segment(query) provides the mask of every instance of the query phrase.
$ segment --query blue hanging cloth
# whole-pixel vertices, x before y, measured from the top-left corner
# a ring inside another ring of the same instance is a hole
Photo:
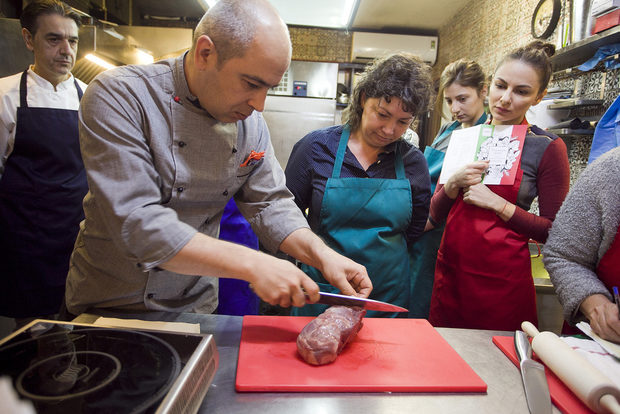
[[[258,314],[260,300],[256,294],[249,288],[249,283],[238,279],[220,278],[218,298],[219,302],[217,310],[217,314],[235,315],[239,316],[248,315],[254,315]],[[256,250],[258,249],[258,239],[247,220],[240,213],[233,199],[231,199],[226,206],[222,218],[220,225],[220,239],[232,242],[246,246]]]
[[[583,71],[588,71],[594,68],[600,61],[604,61],[603,63],[606,69],[611,70],[620,67],[620,63],[615,59],[606,59],[607,57],[615,55],[620,53],[620,43],[615,43],[615,44],[600,46],[592,58],[585,62],[576,69]]]
[[[591,147],[588,163],[592,163],[596,158],[608,151],[620,145],[620,96],[618,96],[602,117],[596,126]]]

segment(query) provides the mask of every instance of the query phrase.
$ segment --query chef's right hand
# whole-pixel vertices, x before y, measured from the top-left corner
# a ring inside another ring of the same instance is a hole
[[[255,266],[250,280],[248,280],[253,291],[264,301],[272,305],[278,305],[285,308],[292,306],[300,307],[306,304],[306,293],[309,298],[309,302],[313,303],[319,300],[319,287],[313,280],[291,262],[265,254],[263,258],[266,262],[260,266]]]
[[[478,184],[482,181],[482,176],[489,166],[489,161],[477,161],[466,165],[453,174],[448,180],[443,189],[450,198],[455,199],[457,196],[461,188],[472,186]]]

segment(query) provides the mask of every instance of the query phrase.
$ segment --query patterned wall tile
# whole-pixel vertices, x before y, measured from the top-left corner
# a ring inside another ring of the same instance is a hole
[[[352,35],[350,33],[340,30],[313,28],[289,27],[291,40],[293,47],[293,60],[299,60],[329,62],[346,62],[350,61]]]

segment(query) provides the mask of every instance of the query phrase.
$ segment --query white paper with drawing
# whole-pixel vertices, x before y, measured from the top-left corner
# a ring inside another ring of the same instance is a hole
[[[525,137],[527,130],[527,125],[480,125],[472,127],[453,131],[447,150],[438,184],[445,184],[452,175],[466,165],[478,160],[489,160],[489,167],[485,174],[482,183],[489,185],[510,185],[514,184],[519,165]]]

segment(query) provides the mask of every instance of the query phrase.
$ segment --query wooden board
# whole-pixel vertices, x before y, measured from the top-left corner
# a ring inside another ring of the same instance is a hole
[[[364,325],[353,342],[348,345],[333,363],[321,366],[312,366],[305,362],[297,352],[296,339],[299,333],[312,317],[267,316],[244,316],[236,378],[236,391],[271,392],[367,392],[486,393],[487,385],[425,319],[410,319],[364,318]]]

